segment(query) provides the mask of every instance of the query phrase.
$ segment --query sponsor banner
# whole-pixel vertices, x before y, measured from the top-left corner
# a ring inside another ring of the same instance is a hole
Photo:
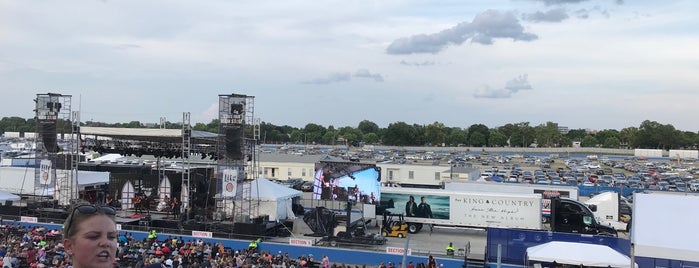
[[[224,171],[223,169],[222,184],[223,188],[222,189],[222,195],[225,197],[233,197],[236,195],[236,191],[238,178],[238,170],[232,169],[225,169]]]
[[[117,230],[122,230],[122,225],[121,224],[117,224],[116,227]]]
[[[52,162],[49,160],[45,159],[40,161],[40,184],[43,185],[47,185],[51,184],[52,178],[51,170],[52,168]]]
[[[212,232],[200,231],[192,231],[192,236],[194,237],[211,238],[213,237]]]
[[[32,217],[22,216],[20,220],[22,222],[38,223],[38,218],[36,217]]]
[[[291,245],[300,246],[313,246],[313,240],[302,239],[290,238],[289,244]]]
[[[387,254],[402,255],[405,253],[405,249],[400,247],[386,247],[386,252]],[[409,248],[408,247],[407,255],[412,255],[411,253],[411,249]]]

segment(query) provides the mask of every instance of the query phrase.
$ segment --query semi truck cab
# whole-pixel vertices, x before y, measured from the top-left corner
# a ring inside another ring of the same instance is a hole
[[[596,210],[596,205],[591,205],[589,206],[577,201],[568,199],[552,198],[551,201],[551,230],[555,232],[574,233],[617,237],[617,231],[612,227],[600,224],[595,218],[592,210]]]

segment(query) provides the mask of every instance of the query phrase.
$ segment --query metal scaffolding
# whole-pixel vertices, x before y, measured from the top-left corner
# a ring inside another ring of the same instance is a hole
[[[78,153],[79,142],[76,141],[79,130],[79,122],[77,130],[74,126],[79,119],[72,118],[71,107],[71,96],[53,93],[38,94],[35,100],[36,135],[36,154],[37,164],[35,169],[34,188],[34,195],[50,197],[57,201],[52,204],[64,206],[70,205],[70,201],[77,198],[77,161],[73,161]],[[59,139],[68,141],[64,146],[58,143]],[[69,133],[69,137],[64,136]],[[59,162],[59,154],[61,157]]]
[[[216,147],[217,163],[217,185],[216,206],[217,212],[214,216],[216,220],[232,219],[236,222],[249,222],[251,216],[259,214],[259,206],[253,202],[243,202],[251,196],[250,187],[244,187],[244,182],[256,179],[258,175],[258,166],[255,160],[256,147],[259,136],[259,125],[255,126],[254,111],[254,97],[236,94],[219,95],[219,134]]]

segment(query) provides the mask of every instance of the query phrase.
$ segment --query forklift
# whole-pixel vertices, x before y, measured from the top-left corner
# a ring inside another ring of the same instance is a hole
[[[403,214],[394,214],[384,210],[383,216],[383,220],[381,230],[381,234],[385,237],[396,237],[403,238],[407,236],[408,230],[408,224],[405,222]]]

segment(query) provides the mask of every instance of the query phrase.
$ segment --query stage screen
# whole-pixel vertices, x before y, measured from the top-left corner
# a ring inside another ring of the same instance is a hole
[[[374,204],[379,202],[381,181],[380,174],[380,169],[375,164],[371,164],[351,162],[338,162],[322,161],[315,164],[315,170],[314,191],[313,198],[323,200],[351,201],[357,203]]]

